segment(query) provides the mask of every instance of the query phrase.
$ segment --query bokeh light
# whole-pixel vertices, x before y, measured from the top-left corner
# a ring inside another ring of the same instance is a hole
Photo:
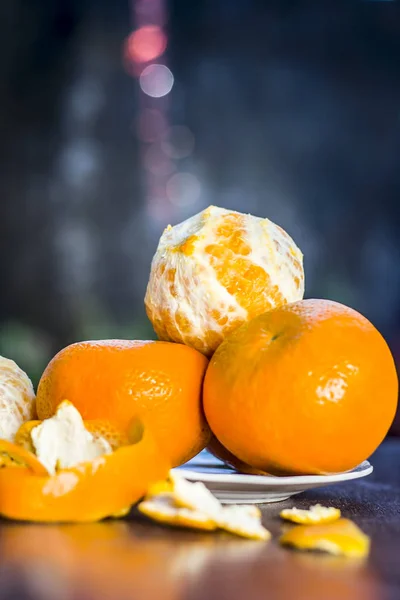
[[[143,162],[144,166],[148,171],[154,175],[159,176],[164,176],[169,175],[174,172],[176,168],[174,164],[164,153],[161,148],[159,144],[154,143],[147,149],[144,155]]]
[[[201,186],[200,182],[196,176],[190,173],[185,173],[181,172],[173,175],[167,182],[166,189],[167,196],[171,203],[176,206],[183,207],[194,205],[199,200],[201,193]]]
[[[137,122],[137,135],[139,139],[145,142],[153,142],[161,138],[167,129],[167,123],[166,118],[160,111],[155,109],[145,108],[140,113]]]
[[[140,86],[143,92],[147,95],[155,98],[159,98],[167,95],[172,89],[174,82],[174,78],[172,73],[169,68],[161,64],[152,64],[145,68],[140,75]]]
[[[193,134],[187,126],[173,126],[168,131],[162,143],[163,150],[168,157],[175,159],[181,159],[189,156],[193,152],[195,141]]]
[[[68,185],[81,191],[89,189],[99,172],[102,161],[101,151],[97,145],[89,138],[77,138],[66,144],[60,154],[58,160],[59,174]],[[75,199],[76,202],[82,199],[79,194]]]
[[[167,40],[166,36],[160,27],[155,25],[147,25],[139,28],[131,33],[126,42],[126,56],[129,60],[140,63],[150,62],[163,54],[167,45]]]

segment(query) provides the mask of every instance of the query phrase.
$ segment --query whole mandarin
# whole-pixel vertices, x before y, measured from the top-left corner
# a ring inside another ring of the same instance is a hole
[[[386,435],[396,412],[398,393],[398,381],[393,358],[383,337],[367,319],[353,309],[333,301],[309,299],[283,306],[255,318],[227,337],[211,359],[204,383],[204,410],[211,429],[223,446],[241,461],[257,469],[272,473],[318,474],[339,472],[351,469],[372,454]]]
[[[85,421],[96,420],[109,422],[123,435],[134,436],[134,429],[138,419],[150,430],[163,452],[174,466],[181,464],[194,456],[204,448],[208,441],[210,434],[203,412],[201,398],[203,380],[208,361],[201,353],[184,345],[165,342],[149,341],[103,340],[75,343],[61,350],[51,361],[45,370],[38,386],[37,399],[37,413],[40,420],[48,418],[54,414],[59,403],[67,399],[78,409]]]
[[[224,447],[213,434],[207,446],[207,451],[224,463],[238,472],[243,474],[262,475],[267,475],[267,473],[261,470],[257,469],[242,461],[235,456]]]

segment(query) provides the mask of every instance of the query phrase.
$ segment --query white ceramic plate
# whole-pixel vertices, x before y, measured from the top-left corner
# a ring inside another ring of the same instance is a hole
[[[239,504],[268,503],[281,501],[306,490],[344,482],[364,477],[372,473],[373,467],[367,460],[351,471],[325,476],[312,475],[308,476],[294,476],[282,477],[251,475],[241,474],[235,471],[205,451],[178,469],[189,481],[202,481],[221,502],[228,504],[235,503]]]

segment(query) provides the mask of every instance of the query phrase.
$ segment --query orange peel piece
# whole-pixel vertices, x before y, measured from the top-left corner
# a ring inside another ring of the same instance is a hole
[[[180,475],[171,472],[169,479],[172,484],[172,492],[176,506],[195,511],[200,511],[215,519],[221,510],[222,506],[218,499],[214,496],[202,482],[190,482]]]
[[[280,512],[280,517],[285,520],[300,524],[318,524],[331,523],[341,518],[341,512],[339,509],[332,507],[325,507],[319,504],[315,504],[308,509],[299,509],[295,507],[289,509],[285,509]]]
[[[54,474],[60,470],[74,467],[82,463],[91,461],[103,455],[112,453],[112,449],[109,443],[101,437],[95,438],[86,428],[81,415],[74,405],[66,400],[59,404],[54,415],[42,421],[41,424],[31,430],[31,437],[36,456],[46,467],[50,473]]]
[[[135,442],[135,439],[130,439],[126,433],[118,429],[114,424],[107,420],[87,420],[83,422],[88,432],[92,434],[95,440],[97,440],[101,438],[107,441],[110,445],[113,451],[123,446],[129,445]]]
[[[146,500],[159,495],[173,492],[173,483],[169,478],[164,481],[159,481],[151,485],[148,490],[146,496]]]
[[[74,467],[62,470],[52,476],[35,472],[32,467],[33,459],[44,469],[34,455],[29,456],[29,468],[21,468],[7,467],[0,469],[0,515],[11,519],[40,522],[93,522],[115,514],[120,515],[144,496],[150,484],[166,478],[170,467],[148,432],[144,432],[142,439],[133,445],[121,447],[113,453],[102,456]],[[17,457],[25,457],[29,453],[23,448],[13,445]]]
[[[14,443],[4,440],[0,440],[0,470],[11,468],[11,469],[18,468],[24,468],[39,476],[45,476],[49,474],[46,468],[37,458],[32,452]]]
[[[83,422],[86,430],[93,435],[94,439],[97,440],[101,438],[106,440],[110,445],[113,451],[121,447],[132,443],[126,434],[120,431],[114,424],[107,420],[88,420]],[[41,420],[31,420],[22,424],[15,435],[14,442],[23,447],[31,452],[34,452],[34,448],[31,435],[33,429],[38,426],[44,421]]]
[[[187,528],[210,531],[218,529],[216,523],[207,515],[199,511],[186,508],[176,507],[174,500],[173,495],[168,493],[164,493],[144,501],[139,504],[138,508],[140,512],[152,520],[165,524]]]
[[[171,472],[167,481],[159,482],[150,488],[145,501],[139,504],[138,508],[141,513],[154,520],[166,524],[202,530],[212,530],[221,529],[233,534],[246,538],[256,540],[270,540],[271,534],[261,524],[261,511],[255,506],[232,506],[224,507],[201,482],[190,482],[175,472]]]
[[[40,420],[31,420],[23,423],[19,428],[15,435],[14,443],[22,447],[28,451],[33,453],[35,452],[34,447],[32,441],[31,433],[33,429],[43,422]]]
[[[300,550],[318,550],[332,554],[358,558],[364,557],[369,554],[370,544],[370,540],[355,523],[347,519],[340,519],[332,523],[317,525],[298,525],[292,528],[281,536],[279,541],[283,545],[287,545]]]
[[[271,533],[261,524],[261,512],[256,507],[250,506],[244,506],[230,505],[223,508],[217,520],[218,526],[226,531],[248,539],[266,541],[271,538]]]

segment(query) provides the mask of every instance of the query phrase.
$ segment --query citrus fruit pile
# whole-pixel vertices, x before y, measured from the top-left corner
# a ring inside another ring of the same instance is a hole
[[[125,512],[144,495],[152,482],[165,479],[170,469],[186,462],[206,447],[240,471],[251,473],[294,474],[333,473],[353,468],[376,449],[389,429],[397,407],[398,384],[394,362],[386,342],[372,324],[355,310],[330,300],[304,300],[304,275],[301,252],[289,235],[271,221],[212,206],[189,219],[164,231],[153,259],[145,300],[146,311],[160,341],[100,340],[75,343],[60,351],[45,368],[35,397],[29,378],[11,361],[0,359],[0,514],[14,518],[44,520],[93,520]],[[163,511],[179,520],[181,515],[169,496]],[[212,527],[222,527],[221,514]]]
[[[200,351],[210,358],[203,386],[203,406],[206,419],[213,435],[208,447],[216,455],[239,470],[250,473],[295,474],[331,473],[351,469],[371,454],[384,438],[394,417],[397,405],[398,383],[393,359],[384,338],[367,319],[352,309],[336,302],[320,299],[303,300],[304,278],[301,252],[285,231],[267,220],[215,207],[210,207],[186,221],[164,231],[153,259],[145,301],[147,313],[160,339],[184,343]]]

